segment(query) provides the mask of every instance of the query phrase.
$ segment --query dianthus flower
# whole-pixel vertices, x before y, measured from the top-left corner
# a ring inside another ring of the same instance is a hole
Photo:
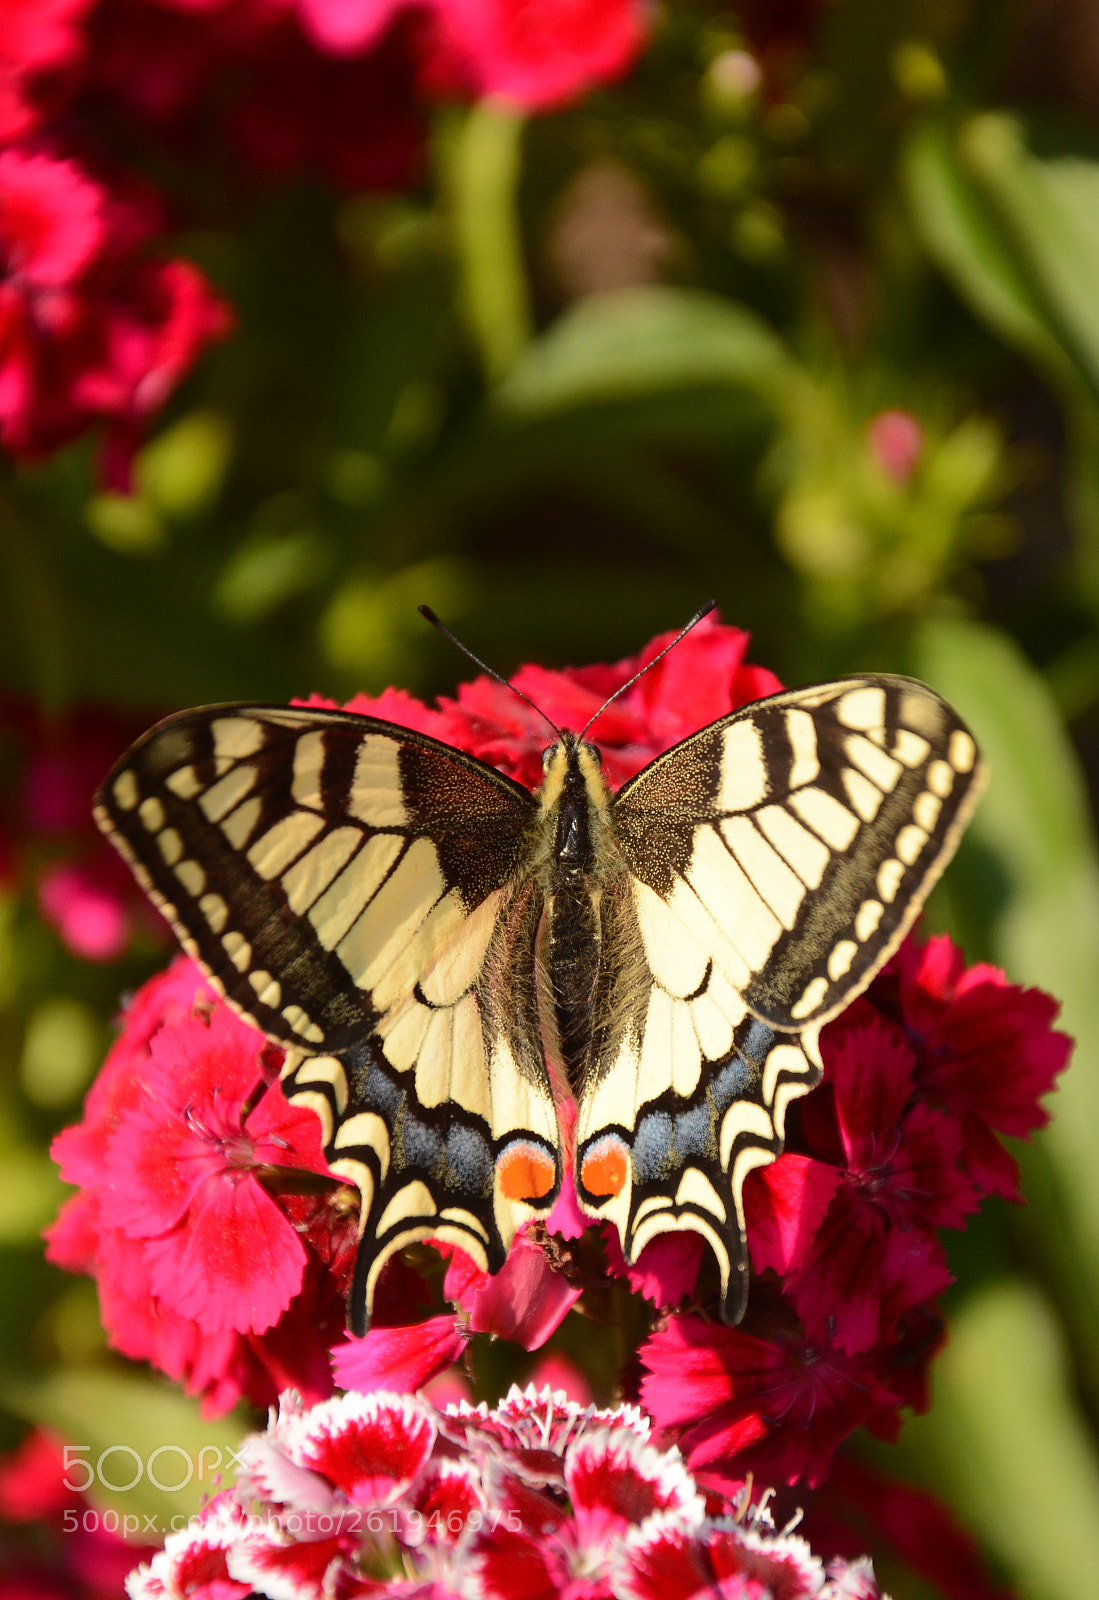
[[[49,1232],[48,1254],[57,1264],[97,1276],[104,1324],[114,1346],[132,1357],[149,1359],[203,1398],[210,1414],[228,1409],[243,1393],[263,1405],[290,1379],[316,1398],[332,1391],[327,1352],[340,1336],[353,1230],[324,1162],[315,1116],[287,1104],[276,1082],[278,1052],[212,996],[195,964],[181,958],[133,997],[122,1031],[87,1099],[85,1121],[59,1135],[52,1150],[66,1180],[81,1185]],[[281,1181],[294,1191],[271,1198]]]
[[[751,1173],[745,1188],[750,1253],[760,1279],[744,1327],[732,1331],[694,1317],[674,1317],[642,1346],[642,1399],[657,1419],[676,1431],[692,1467],[728,1480],[754,1469],[773,1481],[820,1483],[836,1448],[858,1420],[884,1436],[896,1434],[900,1405],[925,1406],[927,1365],[942,1336],[934,1302],[951,1281],[939,1231],[957,1227],[991,1193],[1017,1198],[1016,1166],[995,1133],[1025,1137],[1047,1119],[1038,1102],[1067,1063],[1072,1041],[1052,1028],[1058,1007],[1046,994],[1009,985],[1000,971],[984,965],[966,971],[961,953],[944,937],[922,942],[909,937],[866,992],[820,1035],[825,1080],[804,1102],[784,1155],[771,1167]]]
[[[156,224],[143,204],[111,193],[70,159],[13,146],[0,152],[0,440],[12,454],[34,456],[53,449],[99,422],[107,426],[101,473],[114,488],[127,486],[130,459],[145,427],[210,341],[226,335],[231,315],[194,266],[182,260],[156,260],[143,253]]]
[[[50,80],[74,66],[81,56],[84,46],[81,25],[95,0],[6,0],[0,11],[0,145],[29,135],[44,115],[43,100],[49,100]]]
[[[484,1600],[688,1600],[695,1595],[782,1596],[784,1600],[876,1600],[880,1593],[868,1561],[822,1563],[802,1538],[775,1531],[764,1509],[722,1503],[714,1516],[677,1455],[654,1444],[648,1422],[632,1406],[601,1410],[530,1388],[512,1391],[495,1409],[455,1403],[438,1410],[423,1399],[387,1393],[339,1396],[306,1410],[294,1395],[284,1395],[264,1435],[251,1435],[239,1453],[244,1467],[235,1489],[222,1494],[189,1529],[169,1536],[164,1551],[129,1576],[129,1600],[157,1600],[185,1594],[192,1600],[228,1600],[251,1593],[286,1600],[323,1600],[327,1596],[421,1596],[424,1600],[476,1594]]]

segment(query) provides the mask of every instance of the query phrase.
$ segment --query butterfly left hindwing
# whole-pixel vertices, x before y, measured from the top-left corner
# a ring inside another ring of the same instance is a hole
[[[367,718],[315,709],[224,707],[173,716],[140,740],[103,785],[96,814],[183,942],[238,1011],[287,1049],[286,1092],[319,1113],[331,1166],[362,1190],[362,1238],[351,1316],[363,1328],[378,1273],[391,1253],[417,1238],[449,1238],[489,1271],[498,1270],[518,1223],[549,1208],[560,1184],[559,1130],[540,1040],[535,995],[535,942],[542,910],[542,887],[530,873],[528,837],[536,810],[529,792],[484,764],[424,736]]]

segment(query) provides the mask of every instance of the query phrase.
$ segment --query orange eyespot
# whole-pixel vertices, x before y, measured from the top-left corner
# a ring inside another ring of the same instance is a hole
[[[600,1199],[609,1199],[620,1194],[626,1185],[629,1175],[630,1152],[622,1139],[615,1135],[607,1135],[590,1146],[583,1159],[580,1171],[581,1182],[589,1194]]]
[[[556,1168],[552,1157],[542,1147],[526,1142],[516,1142],[508,1147],[497,1160],[497,1169],[502,1193],[508,1200],[533,1202],[542,1199],[552,1191],[556,1180]]]

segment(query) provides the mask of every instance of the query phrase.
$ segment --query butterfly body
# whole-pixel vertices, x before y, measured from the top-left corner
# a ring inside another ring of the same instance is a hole
[[[908,679],[879,676],[784,693],[734,712],[677,744],[612,793],[594,746],[568,732],[546,750],[542,785],[534,793],[468,754],[382,720],[310,707],[218,706],[171,717],[136,744],[102,786],[97,817],[221,993],[287,1052],[284,1091],[320,1116],[330,1167],[361,1190],[361,1241],[349,1319],[362,1332],[385,1261],[406,1244],[429,1237],[457,1247],[494,1273],[522,1223],[547,1215],[568,1180],[584,1213],[616,1226],[628,1261],[661,1235],[700,1232],[717,1258],[725,1319],[741,1316],[748,1282],[742,1195],[747,1173],[781,1153],[787,1105],[820,1079],[819,1028],[863,989],[899,942],[951,851],[981,788],[976,745],[956,715],[934,692]]]

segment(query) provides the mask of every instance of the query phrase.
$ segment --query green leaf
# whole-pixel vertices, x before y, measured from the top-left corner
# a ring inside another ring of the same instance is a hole
[[[928,250],[975,311],[1008,342],[1064,378],[1069,368],[1061,344],[1050,322],[1048,308],[990,196],[964,159],[962,134],[956,126],[936,119],[917,125],[905,153],[904,173],[912,215]],[[969,148],[981,142],[970,139]]]
[[[1019,1593],[1035,1600],[1090,1600],[1099,1563],[1099,1460],[1071,1386],[1068,1352],[1054,1314],[1039,1293],[1017,1281],[1003,1279],[971,1296],[952,1319],[951,1338],[936,1364],[935,1404],[929,1414],[907,1423],[901,1450],[916,1457],[924,1480],[994,1552],[1017,1580]]]
[[[69,1448],[69,1478],[73,1485],[83,1489],[93,1506],[115,1508],[120,1514],[142,1518],[137,1529],[149,1539],[183,1525],[217,1489],[221,1477],[230,1482],[235,1475],[234,1452],[244,1434],[241,1425],[230,1419],[215,1423],[202,1421],[197,1404],[150,1379],[111,1371],[67,1369],[56,1372],[39,1381],[6,1380],[0,1384],[0,1400],[13,1413],[56,1434]]]
[[[927,622],[916,638],[917,670],[953,701],[972,726],[990,767],[990,786],[971,827],[974,842],[998,863],[1007,894],[992,927],[993,951],[1012,981],[1042,987],[1062,1002],[1060,1025],[1077,1041],[1072,1063],[1050,1105],[1053,1120],[1023,1160],[1031,1207],[1028,1222],[1054,1272],[1086,1364],[1089,1384],[1099,1396],[1099,1346],[1093,1309],[1099,1302],[1099,1165],[1095,1153],[1095,1130],[1099,1125],[1099,989],[1094,957],[1099,945],[1099,865],[1082,777],[1076,759],[1046,687],[1013,643],[993,629],[956,619]]]
[[[908,149],[906,167],[912,211],[928,248],[970,304],[1005,340],[1033,359],[1063,394],[1069,438],[1066,496],[1071,516],[1084,541],[1077,572],[1093,604],[1099,603],[1099,412],[1099,296],[1099,161],[1088,151],[1063,147],[1040,156],[1018,118],[988,113],[959,124],[928,123],[916,132]]]
[[[587,298],[562,315],[540,339],[530,346],[495,396],[496,408],[508,418],[527,419],[592,404],[631,400],[661,392],[703,385],[748,387],[776,406],[797,370],[779,338],[756,313],[728,299],[702,290],[648,287]]]

